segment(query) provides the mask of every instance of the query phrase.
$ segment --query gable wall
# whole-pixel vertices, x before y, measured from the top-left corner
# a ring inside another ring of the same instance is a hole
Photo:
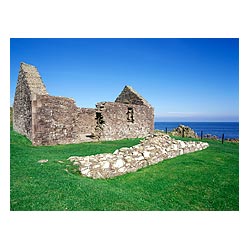
[[[47,95],[46,87],[43,83],[40,75],[36,67],[23,63],[21,63],[19,72],[15,94],[13,109],[13,129],[19,133],[23,135],[27,136],[27,138],[32,139],[32,100],[35,100],[37,94],[42,95]]]
[[[21,84],[19,83],[16,88],[16,90],[13,108],[13,129],[19,133],[26,136],[27,138],[31,139],[32,135],[32,107],[31,102],[32,104],[30,91],[26,84]]]

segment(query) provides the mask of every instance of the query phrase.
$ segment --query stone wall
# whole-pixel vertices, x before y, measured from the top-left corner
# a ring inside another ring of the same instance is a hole
[[[45,86],[42,81],[41,77],[36,67],[22,63],[21,62],[17,83],[13,107],[13,129],[19,133],[24,135],[31,139],[32,139],[32,100],[36,99],[36,95],[47,95],[47,92]]]
[[[117,102],[127,104],[143,105],[151,107],[151,105],[139,94],[130,86],[125,86],[123,90],[120,94],[116,99],[115,102]]]
[[[83,141],[92,141],[91,137],[87,137],[93,133],[94,133],[96,121],[95,118],[95,109],[91,109],[79,108],[75,105],[75,101],[73,99],[62,97],[58,97],[46,95],[47,96],[37,96],[37,99],[33,103],[32,107],[33,113],[32,115],[33,119],[33,136],[32,140],[34,145],[53,145],[58,144],[79,143]]]
[[[32,140],[34,145],[49,145],[75,143],[86,141],[107,140],[114,140],[126,138],[144,137],[153,132],[154,126],[154,114],[153,109],[143,105],[137,105],[109,102],[97,103],[96,109],[78,108],[75,104],[74,100],[69,98],[44,95],[40,96],[38,94],[35,101],[34,99],[32,103],[33,135]]]
[[[95,109],[77,107],[73,99],[64,97],[51,96],[47,93],[46,88],[36,67],[23,63],[21,63],[16,90],[13,108],[13,126],[14,130],[26,136],[32,141],[33,145],[49,145],[75,143],[100,140],[113,140],[125,138],[129,138],[144,137],[153,132],[154,128],[154,110],[152,106],[130,86],[126,86],[117,98],[115,102],[108,102],[98,103]]]
[[[110,140],[126,138],[144,137],[153,132],[154,128],[154,111],[152,107],[148,107],[144,105],[137,105],[112,102],[108,102],[104,103],[97,103],[97,113],[101,118],[101,124],[99,121],[101,131],[100,136],[100,140]]]
[[[155,164],[163,160],[175,157],[180,155],[205,149],[209,146],[208,143],[201,142],[197,141],[186,141],[176,140],[171,138],[167,135],[155,134],[156,135],[151,135],[142,140],[140,144],[129,148],[122,148],[117,150],[112,154],[108,153],[82,157],[76,156],[72,156],[68,158],[75,165],[79,165],[79,169],[82,175],[96,179],[97,178],[110,178],[128,173],[137,171],[138,169],[146,167],[150,165]]]
[[[24,85],[18,84],[16,88],[16,93],[13,106],[13,129],[19,133],[23,135],[24,135],[31,140],[32,138],[32,107],[31,103],[32,103],[30,91],[27,86],[28,85],[22,84]]]

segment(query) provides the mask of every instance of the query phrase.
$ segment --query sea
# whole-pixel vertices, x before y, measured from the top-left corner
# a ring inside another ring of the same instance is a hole
[[[166,131],[166,127],[168,132],[169,132],[175,128],[176,128],[181,124],[187,126],[188,126],[194,130],[200,137],[201,133],[202,130],[203,134],[203,135],[208,134],[214,135],[221,139],[222,135],[223,134],[224,134],[224,138],[239,138],[239,122],[155,122],[154,125],[156,130],[161,130]]]

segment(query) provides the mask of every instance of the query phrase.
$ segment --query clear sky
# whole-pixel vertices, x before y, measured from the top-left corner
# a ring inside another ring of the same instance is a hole
[[[95,107],[96,102],[105,101],[114,101],[126,84],[130,85],[148,101],[155,109],[155,121],[239,121],[239,39],[200,39],[196,38],[192,39],[104,39],[28,39],[11,39],[10,50],[11,61],[10,66],[11,71],[10,98],[11,106],[13,103],[20,62],[28,63],[37,67],[50,95],[72,97],[79,107]]]

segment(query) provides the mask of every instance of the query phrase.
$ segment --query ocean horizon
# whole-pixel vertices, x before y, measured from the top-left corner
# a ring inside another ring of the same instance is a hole
[[[235,138],[239,139],[239,122],[154,122],[154,128],[157,130],[167,131],[169,132],[176,128],[181,124],[187,126],[191,127],[200,137],[202,131],[204,135],[208,134],[218,136],[216,137],[221,138],[223,133],[225,139],[230,138],[230,139]]]

